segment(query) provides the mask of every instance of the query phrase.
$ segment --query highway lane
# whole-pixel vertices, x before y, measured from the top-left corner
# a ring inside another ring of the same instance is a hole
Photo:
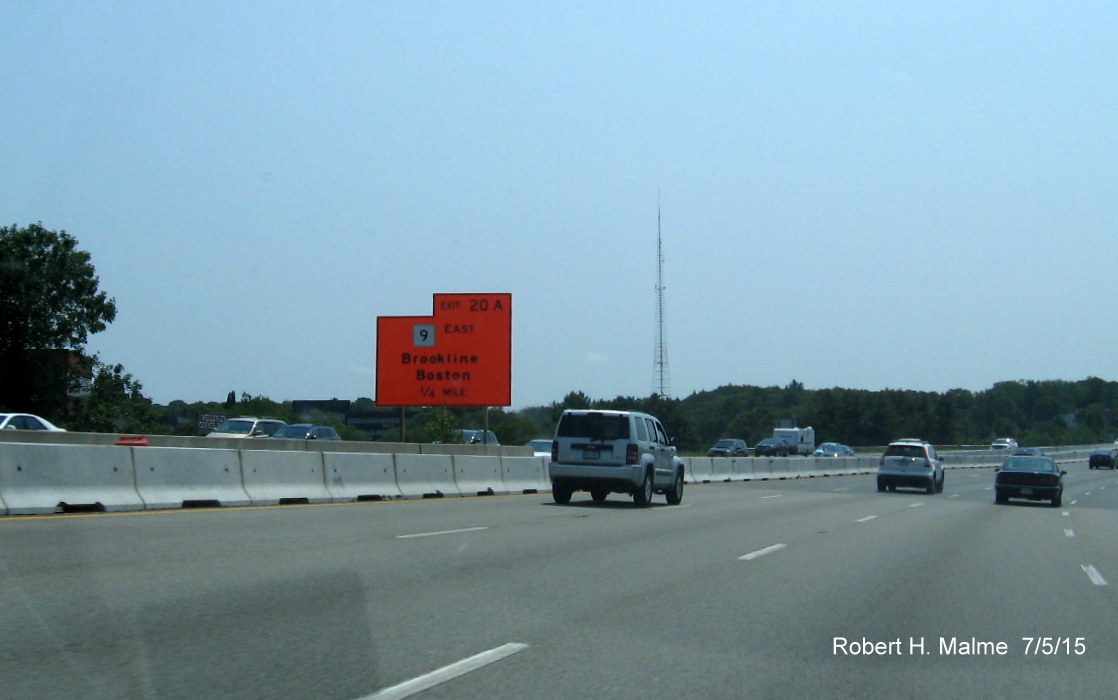
[[[577,493],[571,506],[555,506],[548,495],[57,518],[0,519],[0,674],[10,697],[183,697],[194,696],[364,698],[489,650],[522,647],[427,690],[416,697],[786,697],[790,695],[924,697],[963,693],[1005,697],[1055,688],[1084,697],[1111,697],[1116,677],[1118,559],[1113,537],[1118,509],[1118,473],[1070,465],[1063,509],[1023,502],[994,506],[991,470],[950,470],[943,495],[906,491],[878,495],[871,476],[688,486],[682,506],[636,510],[620,496],[599,507]],[[890,654],[868,656],[835,652],[836,638],[881,643]],[[1066,653],[1027,654],[1021,636],[1069,640]],[[1006,644],[1005,654],[963,655],[960,643]]]

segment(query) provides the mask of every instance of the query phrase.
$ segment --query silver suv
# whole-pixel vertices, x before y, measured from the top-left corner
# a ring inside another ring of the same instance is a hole
[[[906,487],[925,488],[927,494],[942,493],[944,485],[944,469],[942,461],[938,458],[935,448],[930,443],[917,439],[896,440],[887,446],[879,462],[877,478],[877,488],[879,492],[887,490],[893,491],[899,486]]]
[[[560,504],[569,504],[573,491],[588,490],[595,502],[603,502],[610,492],[632,494],[636,507],[649,507],[654,492],[664,494],[669,505],[676,505],[682,501],[684,481],[684,464],[677,455],[673,440],[669,439],[660,421],[651,415],[629,411],[603,410],[565,410],[559,420],[552,445],[552,454],[549,470],[554,501]]]

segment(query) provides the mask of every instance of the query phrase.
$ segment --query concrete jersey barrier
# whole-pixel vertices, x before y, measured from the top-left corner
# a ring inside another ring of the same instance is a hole
[[[501,461],[502,478],[508,492],[521,494],[545,492],[550,491],[551,485],[547,469],[549,458],[543,457],[534,457],[502,456]]]
[[[397,454],[395,463],[397,483],[404,497],[423,498],[463,495],[455,483],[452,457],[448,455],[420,454]]]
[[[454,482],[461,495],[491,495],[508,493],[502,477],[501,458],[497,456],[467,455],[453,455],[452,459]]]
[[[350,452],[322,452],[326,485],[333,501],[372,501],[397,499],[404,497],[397,483],[395,472],[395,456],[391,454],[377,454]]]
[[[241,466],[244,489],[253,505],[273,505],[303,503],[327,503],[333,500],[327,489],[323,472],[322,453],[301,451],[285,452],[257,450],[241,451]]]
[[[76,509],[106,511],[142,510],[144,505],[135,487],[130,447],[45,444],[1,443],[0,448],[0,490],[6,512],[10,514],[43,514]]]
[[[126,449],[133,450],[136,487],[147,509],[165,509],[195,506],[247,506],[252,502],[244,488],[241,471],[240,452],[232,450],[189,448],[135,447]]]

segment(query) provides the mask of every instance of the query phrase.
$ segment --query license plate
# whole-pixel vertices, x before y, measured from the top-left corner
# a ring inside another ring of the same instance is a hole
[[[587,460],[595,460],[599,458],[600,454],[598,450],[584,450],[583,454],[583,458]]]
[[[1033,488],[1024,487],[1020,489],[1020,493],[1023,495],[1032,495],[1033,493]]]

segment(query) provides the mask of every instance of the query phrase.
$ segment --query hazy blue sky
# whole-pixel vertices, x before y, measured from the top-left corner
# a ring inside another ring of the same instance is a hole
[[[784,385],[796,378],[810,388],[982,389],[1012,379],[1117,379],[1118,339],[1118,2],[557,2],[56,2],[8,0],[0,5],[0,217],[5,225],[37,222],[72,233],[92,256],[104,290],[117,301],[117,321],[88,344],[107,362],[122,363],[158,402],[224,399],[230,389],[280,400],[374,396],[375,317],[428,314],[436,292],[509,292],[513,300],[513,406],[546,404],[575,389],[596,397],[650,394],[654,385],[657,192],[662,207],[670,384],[676,397],[726,384]]]

